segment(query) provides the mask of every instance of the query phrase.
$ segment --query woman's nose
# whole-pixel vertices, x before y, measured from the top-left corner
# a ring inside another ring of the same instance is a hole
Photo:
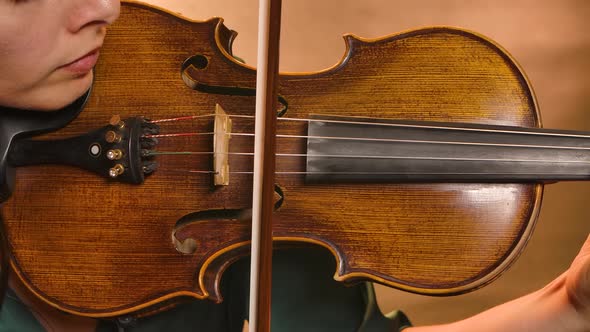
[[[120,0],[69,0],[70,4],[68,16],[68,29],[72,32],[76,32],[88,25],[108,25],[113,23],[118,18],[120,10]]]

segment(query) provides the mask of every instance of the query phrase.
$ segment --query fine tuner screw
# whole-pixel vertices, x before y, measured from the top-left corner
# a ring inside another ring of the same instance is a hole
[[[109,143],[118,143],[120,142],[122,138],[121,135],[111,130],[109,130],[105,135],[105,140]]]
[[[111,178],[115,178],[124,173],[124,166],[120,164],[116,164],[115,166],[109,169],[109,175]]]
[[[122,158],[123,154],[123,152],[119,149],[115,149],[107,151],[106,156],[109,160],[118,160]]]
[[[109,122],[109,124],[119,129],[123,129],[125,126],[125,122],[121,120],[120,116],[119,115],[115,115],[113,116],[112,116]]]

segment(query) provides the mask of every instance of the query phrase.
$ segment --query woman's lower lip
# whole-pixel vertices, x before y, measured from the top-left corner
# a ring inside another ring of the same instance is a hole
[[[98,49],[71,63],[68,64],[61,67],[60,68],[73,73],[78,74],[84,74],[92,70],[92,69],[96,64],[98,59],[99,53]]]

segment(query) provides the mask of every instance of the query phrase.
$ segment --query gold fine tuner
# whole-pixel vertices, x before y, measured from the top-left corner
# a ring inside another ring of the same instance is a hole
[[[107,151],[106,156],[109,160],[118,160],[122,158],[123,154],[123,152],[119,149],[113,149]]]
[[[105,136],[105,140],[109,143],[119,143],[121,140],[121,135],[115,132],[115,131],[110,130],[106,132]]]
[[[119,115],[116,115],[112,116],[109,122],[109,124],[118,128],[119,129],[123,129],[125,126],[125,122],[121,120],[120,116]]]
[[[116,164],[115,166],[109,169],[109,175],[111,178],[115,178],[124,173],[124,166],[120,164]]]

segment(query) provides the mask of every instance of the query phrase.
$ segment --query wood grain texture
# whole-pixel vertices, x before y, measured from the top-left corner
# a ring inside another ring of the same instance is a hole
[[[590,93],[590,37],[587,18],[590,13],[590,2],[583,0],[497,0],[493,2],[461,0],[417,0],[413,1],[379,0],[352,1],[332,0],[299,0],[284,3],[281,67],[283,71],[314,71],[330,67],[342,57],[344,47],[341,36],[348,31],[363,37],[379,37],[398,31],[404,31],[425,26],[456,26],[479,32],[498,42],[515,57],[525,70],[535,90],[542,115],[544,127],[590,131],[589,97]],[[435,324],[459,320],[541,288],[566,270],[590,231],[588,201],[590,186],[583,182],[559,182],[545,187],[542,207],[534,235],[523,254],[511,268],[492,284],[475,292],[451,297],[432,297],[413,294],[377,285],[377,295],[380,307],[385,312],[402,308],[416,325]],[[240,33],[233,46],[235,53],[250,63],[255,62],[256,20],[256,0],[149,0],[193,18],[224,17],[228,26]]]
[[[196,155],[160,157],[161,169],[139,186],[115,184],[78,170],[56,166],[20,168],[16,193],[4,209],[15,270],[32,291],[62,310],[95,317],[116,315],[141,309],[176,296],[209,297],[225,265],[215,260],[218,256],[227,259],[232,250],[240,254],[247,241],[245,220],[193,220],[177,226],[176,221],[191,213],[212,210],[249,210],[251,175],[231,175],[230,186],[213,189],[211,176],[186,174],[185,170],[211,168],[211,159]],[[530,235],[539,208],[542,186],[515,184],[422,184],[410,185],[338,184],[306,185],[301,176],[277,176],[277,182],[283,189],[286,200],[275,216],[274,236],[280,242],[303,241],[328,247],[339,259],[337,279],[353,281],[363,276],[417,293],[464,292],[490,282],[516,257]],[[525,77],[501,48],[477,35],[449,28],[430,28],[374,40],[347,37],[348,52],[339,64],[320,73],[283,74],[278,93],[288,101],[287,117],[305,118],[315,114],[506,124],[533,127],[540,125],[535,102]],[[229,57],[229,39],[214,39],[215,35],[232,36],[217,20],[191,24],[135,6],[124,7],[120,21],[112,27],[97,68],[93,96],[86,110],[71,126],[52,136],[77,134],[103,125],[112,114],[158,118],[212,114],[217,102],[230,114],[253,115],[254,98],[250,96],[229,96],[190,89],[181,78],[180,67],[188,57],[199,54],[209,59],[206,67],[187,71],[198,90],[209,86],[254,87],[254,70]],[[162,138],[158,150],[210,151],[212,138],[204,137]],[[170,235],[178,230],[187,237],[198,237],[198,254],[185,255],[176,251]],[[207,132],[211,121],[199,120],[164,124],[163,132]],[[277,141],[279,152],[305,153],[305,141]],[[234,151],[251,152],[252,137],[234,136],[231,145]],[[245,156],[230,157],[230,170],[250,171],[250,160]],[[304,125],[285,123],[277,131],[289,134],[306,134]],[[252,132],[254,122],[246,119],[234,122],[234,132]],[[277,161],[277,169],[301,169],[303,162]],[[154,28],[160,26],[168,26],[165,34]],[[214,266],[213,278],[204,268]]]

